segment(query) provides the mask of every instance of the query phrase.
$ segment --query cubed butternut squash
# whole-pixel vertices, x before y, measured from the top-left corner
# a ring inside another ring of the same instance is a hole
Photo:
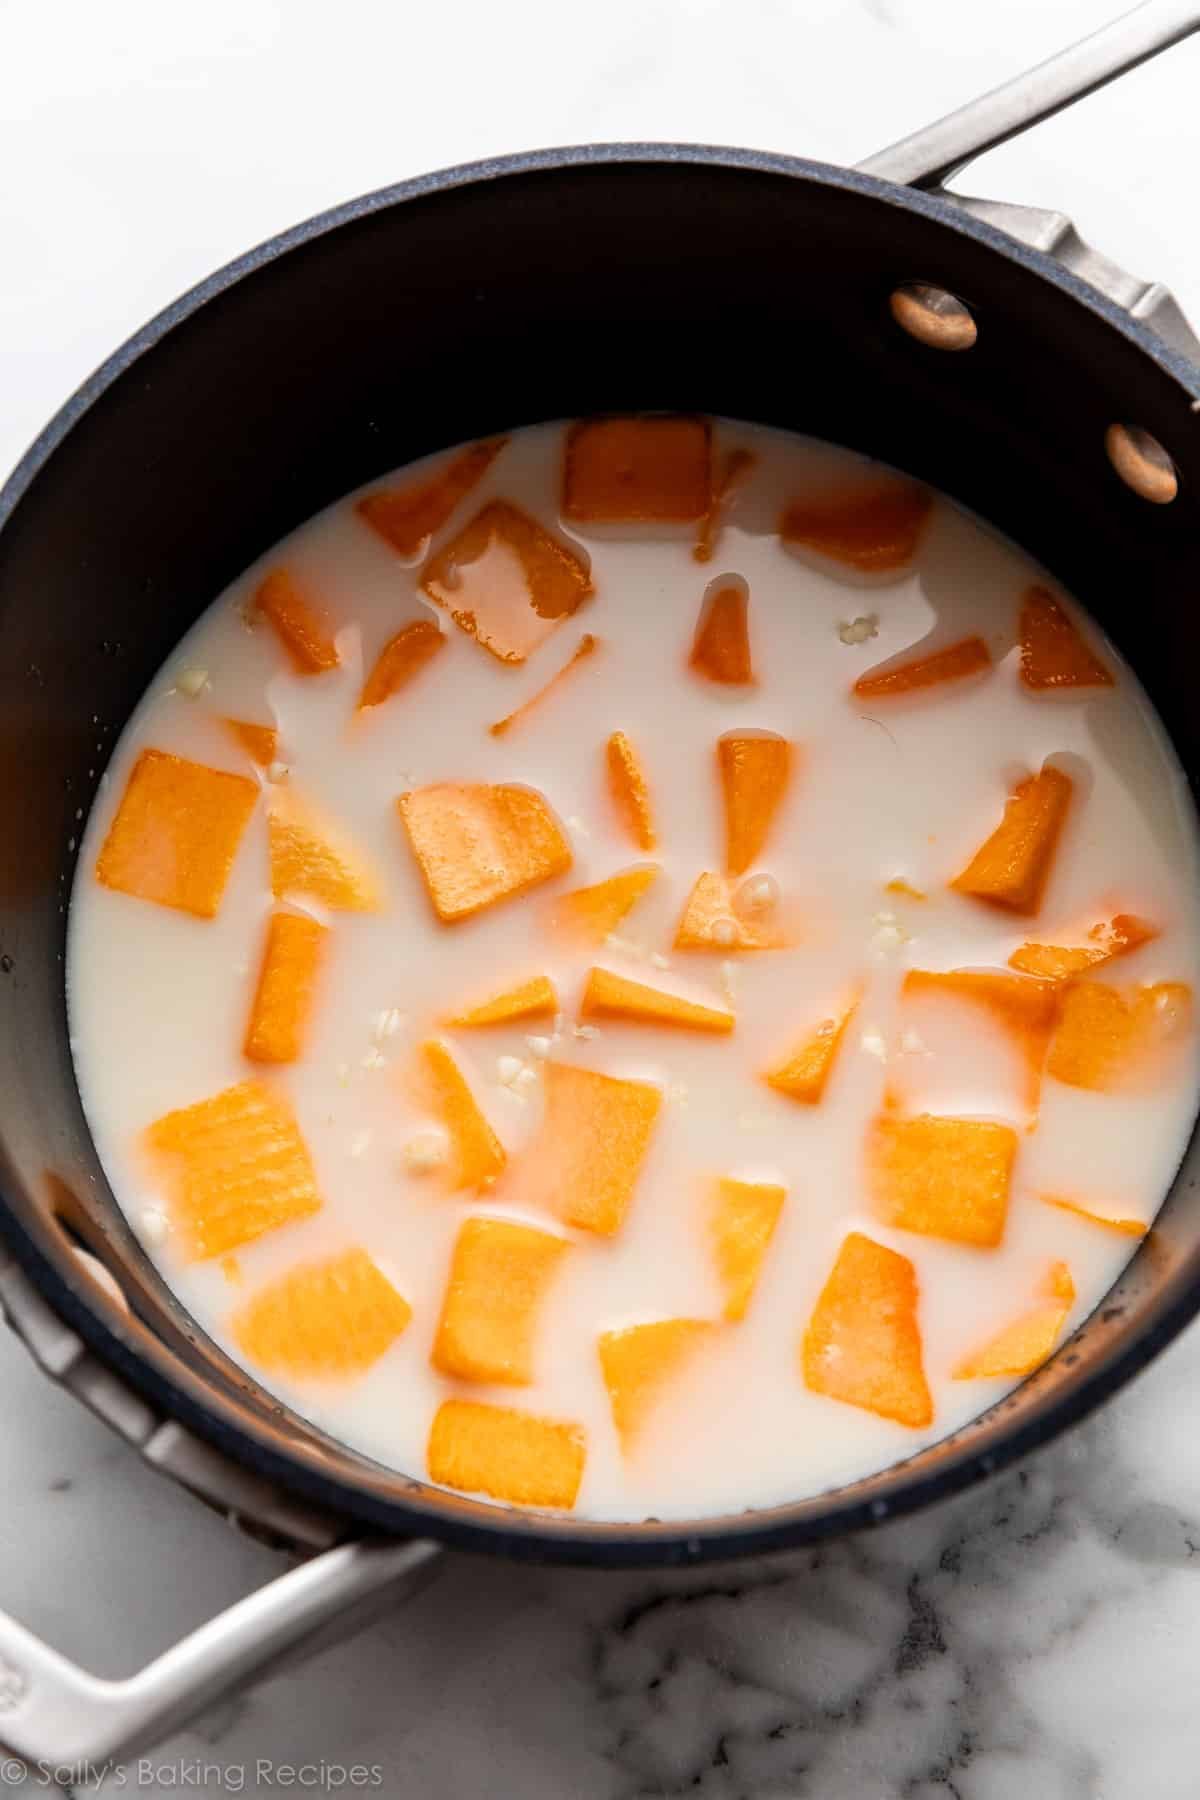
[[[861,1233],[853,1232],[846,1237],[805,1330],[801,1355],[803,1379],[810,1390],[914,1429],[927,1428],[934,1419],[933,1404],[924,1369],[922,1339],[918,1319],[918,1287],[914,1266],[908,1258]]]
[[[277,911],[269,922],[264,952],[244,1044],[244,1053],[251,1061],[280,1064],[296,1061],[304,1051],[320,965],[324,956],[329,933],[325,927],[305,915]]]
[[[590,575],[582,556],[543,529],[533,518],[506,500],[496,500],[484,507],[458,534],[434,553],[423,569],[420,583],[429,597],[446,610],[457,625],[501,661],[520,664],[594,592]]]
[[[188,1256],[196,1260],[221,1256],[276,1229],[314,1214],[322,1206],[310,1155],[289,1102],[259,1080],[248,1080],[202,1101],[168,1113],[147,1128],[146,1149],[165,1182],[172,1219]]]
[[[717,754],[725,817],[726,872],[734,876],[745,872],[758,858],[767,841],[791,781],[794,767],[794,746],[775,732],[731,732],[718,739]]]
[[[711,429],[706,419],[685,416],[645,415],[580,420],[568,430],[564,466],[563,515],[577,522],[687,522],[703,518],[709,509],[711,488]]]
[[[603,1333],[598,1340],[598,1352],[616,1429],[626,1452],[632,1450],[671,1381],[711,1336],[714,1328],[708,1321],[685,1318],[670,1318]]]
[[[217,915],[242,837],[261,790],[254,780],[202,765],[157,749],[145,749],[137,758],[96,863],[96,879],[107,888],[209,920]]]
[[[1021,679],[1025,686],[1036,691],[1113,686],[1114,678],[1110,670],[1094,653],[1061,603],[1043,587],[1033,586],[1026,593],[1022,603],[1019,625]]]
[[[1019,783],[1007,801],[1001,822],[950,885],[960,893],[1023,915],[1034,915],[1039,909],[1071,801],[1073,786],[1070,776],[1047,764],[1040,773]]]
[[[509,439],[502,437],[467,446],[431,476],[399,489],[382,490],[363,497],[356,504],[357,513],[403,557],[414,557],[421,553],[431,537],[447,522],[453,511],[482,478]]]
[[[244,1355],[266,1370],[298,1379],[349,1379],[370,1367],[406,1329],[413,1311],[364,1249],[356,1247],[324,1260],[296,1267],[258,1291],[234,1315],[231,1326],[234,1340]]]
[[[900,1118],[885,1113],[876,1120],[868,1139],[867,1168],[869,1186],[879,1218],[891,1226],[981,1248],[993,1248],[1001,1242],[1006,1226],[1012,1171],[1018,1145],[1017,1134],[1005,1124],[926,1114]]]
[[[568,1510],[575,1505],[586,1462],[586,1435],[578,1424],[539,1417],[513,1409],[458,1399],[445,1400],[434,1417],[427,1448],[427,1465],[430,1479],[443,1486],[471,1493],[481,1493],[510,1504]]]
[[[605,969],[594,967],[589,971],[580,1007],[582,1019],[609,1019],[709,1033],[723,1034],[732,1032],[736,1022],[734,1014],[727,1009],[710,1006],[638,982]]]
[[[545,799],[534,790],[513,785],[469,784],[446,782],[407,791],[396,802],[407,837],[437,915],[444,923],[453,923],[518,894],[572,867],[571,846]]]

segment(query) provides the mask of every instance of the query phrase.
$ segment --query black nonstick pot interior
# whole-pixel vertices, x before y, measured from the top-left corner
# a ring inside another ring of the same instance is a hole
[[[0,1229],[56,1308],[104,1358],[164,1408],[279,1482],[373,1525],[565,1561],[667,1561],[800,1542],[924,1504],[1030,1448],[1094,1405],[1153,1354],[1200,1307],[1200,1208],[1195,1141],[1160,1218],[1110,1297],[1049,1365],[978,1422],[893,1470],[798,1505],[681,1525],[604,1526],[516,1513],[445,1495],[383,1469],[290,1415],[224,1358],[175,1306],[118,1215],[86,1132],[72,1073],[63,991],[65,910],[80,829],[118,730],[168,650],[219,590],[250,560],[319,507],[383,470],[445,445],[536,420],[608,410],[668,408],[726,414],[808,432],[883,458],[941,487],[1018,540],[1089,606],[1148,685],[1193,780],[1200,756],[1196,685],[1200,496],[1194,374],[1136,324],[1046,261],[935,200],[832,169],[747,153],[654,148],[550,153],[432,178],[355,203],[250,255],[146,328],[62,411],[0,498]],[[969,304],[979,329],[975,347],[953,355],[919,345],[892,322],[889,294],[912,280],[941,284]],[[1103,434],[1114,421],[1152,431],[1177,462],[1179,497],[1155,507],[1126,488],[1107,463]],[[131,1310],[109,1303],[72,1252],[84,1244],[113,1272]]]

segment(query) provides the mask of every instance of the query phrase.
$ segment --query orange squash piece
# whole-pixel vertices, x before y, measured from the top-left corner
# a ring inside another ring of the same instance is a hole
[[[779,534],[785,543],[797,544],[866,573],[892,571],[910,563],[932,508],[932,494],[922,487],[895,482],[863,491],[791,502],[780,519]]]
[[[701,564],[711,562],[720,533],[724,510],[735,493],[745,482],[756,465],[758,459],[746,449],[734,448],[724,459],[720,473],[713,484],[708,507],[700,523],[693,551],[694,560]]]
[[[568,430],[564,465],[563,514],[567,519],[582,522],[686,522],[706,516],[711,496],[711,426],[699,417],[651,415],[589,419],[576,422]]]
[[[146,1148],[166,1178],[171,1212],[189,1256],[197,1260],[220,1256],[286,1224],[308,1217],[322,1205],[310,1156],[288,1102],[259,1080],[249,1080],[202,1101],[166,1114],[147,1129]]]
[[[455,623],[499,659],[508,663],[522,663],[537,646],[594,592],[589,572],[581,557],[543,529],[535,520],[507,501],[493,501],[471,520],[463,530],[430,558],[421,574],[421,585],[430,598],[449,612]]]
[[[736,585],[726,585],[707,595],[703,601],[688,665],[698,674],[715,683],[723,685],[751,686],[755,684],[748,630],[748,594]]]
[[[539,1309],[568,1244],[565,1239],[535,1228],[502,1219],[474,1218],[465,1221],[458,1233],[431,1356],[432,1365],[446,1375],[464,1380],[526,1386],[534,1379],[534,1351]]]
[[[276,728],[242,721],[227,717],[224,722],[236,740],[258,766],[266,768],[277,758],[278,732]]]
[[[1016,1132],[1002,1124],[926,1114],[900,1119],[884,1114],[876,1120],[868,1143],[867,1170],[874,1203],[881,1219],[895,1227],[985,1249],[1000,1244],[1006,1224],[1012,1170],[1018,1143]]]
[[[992,659],[985,641],[977,636],[970,636],[939,650],[898,665],[864,675],[854,682],[855,696],[872,699],[897,697],[938,685],[964,679],[992,666]]]
[[[559,1010],[557,993],[551,980],[544,975],[532,978],[447,1018],[445,1023],[456,1028],[480,1028],[513,1023],[523,1020],[553,1017]]]
[[[153,748],[139,754],[97,860],[96,876],[102,886],[206,919],[216,917],[238,848],[260,790],[256,780],[210,768]]]
[[[384,646],[363,686],[358,703],[359,712],[379,706],[404,688],[446,647],[446,636],[431,619],[415,619],[406,624]]]
[[[313,1003],[318,973],[329,935],[326,928],[307,916],[277,911],[270,920],[264,953],[244,1044],[244,1054],[252,1061],[279,1064],[294,1062],[302,1054]]]
[[[573,860],[570,845],[543,797],[531,789],[513,785],[462,784],[446,782],[402,793],[396,805],[437,916],[447,924],[463,919],[569,869]]]
[[[1076,1298],[1075,1286],[1066,1262],[1057,1261],[1053,1264],[1039,1290],[1035,1305],[958,1364],[952,1373],[957,1380],[1017,1378],[1029,1374],[1044,1362],[1052,1352]]]
[[[1084,944],[1066,947],[1026,942],[1008,958],[1010,967],[1044,979],[1060,982],[1134,951],[1159,935],[1157,928],[1147,920],[1131,914],[1117,914],[1109,921],[1102,921],[1089,928]]]
[[[521,1200],[556,1211],[569,1225],[605,1236],[613,1236],[623,1224],[662,1104],[662,1090],[647,1082],[618,1079],[569,1064],[547,1061],[544,1067],[544,1114],[541,1130],[522,1161]]]
[[[782,1185],[722,1177],[716,1182],[709,1223],[719,1277],[725,1297],[723,1317],[733,1323],[744,1318],[756,1286],[787,1195]]]
[[[657,840],[648,786],[640,760],[626,735],[619,731],[611,734],[606,746],[606,764],[610,793],[623,827],[638,848],[648,852],[656,847]]]
[[[601,968],[593,967],[588,974],[580,1008],[580,1017],[584,1019],[601,1018],[720,1034],[733,1032],[736,1016],[726,1009],[711,1007],[655,988]]]
[[[271,572],[259,586],[255,599],[255,609],[271,623],[297,674],[307,676],[323,673],[338,666],[339,657],[335,642],[318,610],[311,604],[288,570],[282,568]]]
[[[885,885],[885,891],[900,897],[915,901],[921,902],[928,899],[928,894],[917,888],[902,877],[896,877],[889,880]]]
[[[604,1333],[598,1339],[598,1353],[616,1428],[626,1453],[632,1449],[669,1382],[712,1335],[714,1327],[707,1321],[675,1317]]]
[[[576,1502],[586,1460],[586,1436],[581,1425],[545,1419],[512,1409],[452,1398],[441,1405],[434,1418],[427,1447],[429,1479],[445,1487],[487,1495],[510,1504],[570,1510]]]
[[[1037,1196],[1043,1203],[1076,1216],[1104,1229],[1126,1236],[1138,1238],[1145,1236],[1150,1227],[1142,1221],[1134,1218],[1116,1216],[1100,1212],[1068,1196],[1057,1194],[1042,1193]]]
[[[508,441],[505,436],[475,444],[459,452],[436,474],[406,488],[383,490],[363,497],[355,504],[358,514],[402,556],[415,558],[424,548],[431,536],[445,524],[456,507],[476,486]]]
[[[918,1319],[918,1284],[911,1260],[861,1233],[852,1232],[845,1238],[833,1268],[817,1300],[803,1338],[801,1358],[804,1383],[811,1390],[915,1429],[929,1427],[935,1414],[924,1371],[922,1342]]]
[[[503,736],[541,706],[545,700],[567,680],[580,663],[590,657],[600,645],[600,640],[591,634],[585,634],[568,660],[543,686],[513,711],[492,723],[488,728],[491,736]]]
[[[438,1040],[429,1040],[422,1047],[422,1056],[434,1106],[449,1135],[452,1153],[450,1184],[454,1190],[491,1186],[507,1162],[504,1149],[478,1105],[470,1087],[450,1052]]]
[[[724,802],[727,873],[734,875],[744,873],[757,859],[766,842],[792,778],[795,747],[787,740],[772,732],[734,733],[722,735],[717,744],[718,765]]]
[[[1031,915],[1038,912],[1072,796],[1073,785],[1069,777],[1054,767],[1044,766],[1040,773],[1019,783],[1008,799],[1002,821],[951,885],[956,891],[1020,914]]]
[[[822,1020],[784,1061],[763,1074],[763,1080],[773,1089],[803,1104],[816,1105],[822,1101],[845,1032],[857,1008],[857,995],[850,1003],[832,1016]]]
[[[365,859],[337,831],[291,788],[278,787],[273,790],[268,818],[268,839],[272,892],[277,899],[304,894],[335,910],[370,911],[379,907],[379,895],[375,878]]]
[[[1099,1091],[1118,1089],[1142,1076],[1158,1051],[1165,1049],[1190,1027],[1193,998],[1188,984],[1165,981],[1136,988],[1128,994],[1098,981],[1085,980],[1070,983],[1063,994],[1061,1016],[1047,1062],[1048,1073],[1067,1085]]]
[[[705,872],[699,876],[689,895],[674,938],[674,949],[718,952],[727,956],[736,952],[768,950],[787,947],[793,940],[771,912],[763,915],[747,914],[736,908],[734,883],[719,874]]]
[[[1019,625],[1021,681],[1032,690],[1059,690],[1083,687],[1110,687],[1115,684],[1111,671],[1092,652],[1065,609],[1046,589],[1035,585],[1027,591],[1022,604]]]
[[[301,1379],[348,1379],[368,1369],[407,1328],[413,1311],[362,1248],[353,1248],[326,1260],[296,1267],[255,1294],[232,1318],[232,1335],[244,1355],[264,1369]]]
[[[1055,983],[1029,976],[988,971],[962,970],[939,972],[914,969],[906,973],[901,990],[902,998],[943,997],[958,999],[984,1010],[1008,1036],[1020,1053],[1026,1072],[1025,1101],[1036,1110],[1040,1096],[1041,1078],[1049,1043],[1058,1019],[1060,996]]]
[[[598,943],[613,932],[661,873],[659,864],[634,865],[596,884],[558,896],[554,901],[553,918],[557,928],[581,941]]]

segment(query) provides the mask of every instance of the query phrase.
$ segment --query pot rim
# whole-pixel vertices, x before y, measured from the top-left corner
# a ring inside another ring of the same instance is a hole
[[[915,1477],[901,1461],[854,1485],[852,1499],[842,1489],[759,1511],[661,1523],[601,1523],[471,1501],[414,1482],[413,1494],[385,1492],[329,1474],[322,1452],[300,1440],[280,1449],[280,1435],[189,1369],[145,1330],[124,1332],[89,1303],[87,1281],[67,1282],[50,1253],[10,1210],[0,1191],[0,1235],[54,1310],[129,1384],[242,1465],[344,1517],[391,1533],[427,1535],[461,1547],[548,1562],[620,1566],[661,1565],[758,1554],[854,1532],[952,1496],[1029,1453],[1087,1415],[1133,1376],[1200,1312],[1200,1275],[1176,1279],[1166,1301],[1128,1340],[1109,1348],[1016,1426],[1003,1422],[1004,1399],[937,1446],[939,1457],[931,1469]],[[162,309],[106,359],[59,408],[0,488],[0,532],[80,418],[144,355],[212,300],[267,265],[359,219],[467,185],[607,165],[653,165],[730,170],[833,187],[928,217],[1051,283],[1119,332],[1194,399],[1200,398],[1200,371],[1127,312],[1040,251],[1029,248],[958,208],[948,197],[901,187],[857,171],[773,152],[689,144],[617,143],[534,150],[458,165],[369,192],[315,215],[240,254]],[[391,1485],[397,1472],[379,1469]]]

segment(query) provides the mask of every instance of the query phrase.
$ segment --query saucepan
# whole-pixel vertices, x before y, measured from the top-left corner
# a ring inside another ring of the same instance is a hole
[[[1194,1139],[1154,1228],[1104,1302],[1043,1369],[971,1425],[893,1468],[795,1504],[679,1523],[606,1524],[512,1510],[449,1494],[379,1466],[288,1411],[224,1356],[172,1299],[122,1220],[90,1142],[74,1080],[64,1004],[64,920],[80,826],[122,723],[170,648],[226,582],[283,534],[346,490],[436,448],[547,418],[655,408],[721,414],[795,429],[881,457],[944,490],[1013,537],[1088,605],[1148,686],[1192,779],[1200,772],[1196,587],[1200,561],[1200,344],[1164,288],[1129,277],[1085,245],[1062,215],[950,195],[942,185],[973,157],[1198,28],[1200,4],[1154,0],[1048,64],[853,170],[752,151],[627,144],[538,152],[427,176],[346,204],[252,251],[173,305],[118,351],[51,422],[0,495],[0,1237],[0,1302],[34,1356],[158,1468],[304,1560],[125,1682],[92,1677],[0,1614],[0,1737],[25,1757],[99,1761],[153,1741],[223,1690],[416,1582],[445,1544],[555,1562],[664,1565],[768,1551],[859,1529],[947,1496],[1045,1442],[1124,1383],[1200,1310],[1200,1144]]]

